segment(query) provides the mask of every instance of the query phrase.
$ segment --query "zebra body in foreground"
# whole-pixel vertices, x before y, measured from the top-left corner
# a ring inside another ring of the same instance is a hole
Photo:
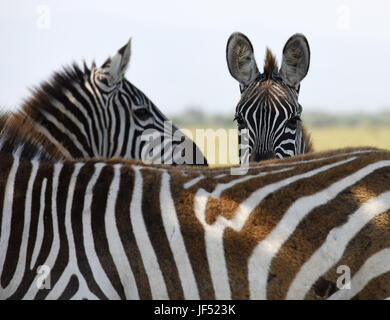
[[[227,43],[226,54],[228,67],[231,74],[240,84],[241,98],[236,108],[235,119],[238,125],[239,139],[244,130],[248,130],[249,136],[249,156],[252,161],[259,161],[274,158],[282,158],[307,153],[312,151],[310,139],[301,122],[302,107],[298,101],[298,96],[301,82],[308,72],[310,61],[310,50],[308,42],[303,34],[294,34],[286,43],[283,50],[283,59],[279,71],[276,60],[271,51],[267,48],[263,74],[258,70],[252,45],[248,38],[241,33],[237,32],[231,35]],[[243,148],[239,147],[241,152]]]
[[[22,155],[27,158],[33,158],[38,152],[43,159],[58,160],[90,159],[96,157],[109,159],[115,157],[127,159],[143,160],[150,163],[179,164],[207,164],[203,155],[196,145],[169,121],[147,97],[124,77],[131,55],[131,41],[105,61],[101,67],[96,67],[94,62],[90,70],[84,62],[84,71],[75,64],[59,72],[55,73],[50,81],[43,83],[23,105],[19,111],[1,116],[0,148],[1,152],[10,152],[18,145],[23,146]],[[184,146],[187,153],[185,157],[181,156]]]
[[[83,162],[60,161],[53,163],[19,157],[20,149],[12,155],[2,155],[0,161],[0,299],[167,299],[350,299],[381,299],[390,297],[390,152],[373,149],[351,149],[270,161],[250,166],[245,176],[230,175],[230,168],[210,169],[145,165],[138,162],[92,160]],[[347,266],[351,273],[350,289],[338,289],[338,266]],[[48,286],[38,285],[42,270],[48,270]]]

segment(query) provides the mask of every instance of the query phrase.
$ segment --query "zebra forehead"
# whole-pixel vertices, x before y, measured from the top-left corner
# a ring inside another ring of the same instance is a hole
[[[243,94],[241,101],[237,107],[237,111],[251,105],[255,107],[259,107],[259,103],[261,104],[270,99],[278,106],[282,103],[287,102],[287,104],[298,107],[297,98],[297,94],[290,89],[283,81],[278,72],[278,66],[276,58],[269,48],[267,48],[264,63],[264,73],[260,75],[253,82]],[[258,103],[254,104],[253,103],[256,99]]]
[[[275,97],[283,99],[287,99],[291,97],[288,90],[282,85],[278,82],[274,80],[270,79],[259,83],[258,90],[260,94],[271,97]]]
[[[264,80],[259,80],[253,84],[252,88],[250,88],[237,107],[237,111],[242,111],[249,108],[266,108],[270,107],[275,108],[284,108],[288,105],[290,109],[298,108],[297,100],[287,88],[282,84],[272,79]]]

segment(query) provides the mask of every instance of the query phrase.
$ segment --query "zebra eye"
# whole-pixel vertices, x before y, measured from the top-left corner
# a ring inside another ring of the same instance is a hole
[[[241,114],[237,113],[236,114],[234,118],[234,121],[237,121],[238,130],[239,129],[241,130],[247,128],[246,122],[245,121]]]
[[[291,129],[295,130],[297,128],[298,124],[301,120],[300,116],[294,116],[288,120],[286,125]]]
[[[141,109],[134,110],[134,115],[141,120],[145,120],[148,119],[149,115],[149,111],[145,108],[139,108]]]

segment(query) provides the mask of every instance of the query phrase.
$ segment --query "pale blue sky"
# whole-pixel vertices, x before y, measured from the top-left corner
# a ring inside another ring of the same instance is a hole
[[[132,37],[132,56],[127,78],[143,91],[167,114],[174,114],[190,106],[196,106],[211,114],[233,112],[239,99],[238,85],[228,72],[225,59],[225,48],[228,37],[233,31],[241,31],[250,38],[254,46],[258,65],[262,66],[266,46],[270,46],[280,62],[282,48],[288,37],[297,32],[304,33],[308,39],[312,53],[309,73],[302,83],[300,101],[306,111],[324,110],[331,111],[379,111],[386,107],[390,108],[390,3],[386,1],[331,0],[327,1],[248,1],[171,0],[157,1],[96,1],[0,0],[0,106],[5,108],[16,107],[30,94],[27,89],[46,79],[52,72],[73,61],[90,63],[94,57],[99,65],[112,53],[127,42],[128,38]]]

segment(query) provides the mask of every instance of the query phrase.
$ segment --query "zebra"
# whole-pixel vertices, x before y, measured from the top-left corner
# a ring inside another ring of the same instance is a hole
[[[275,157],[282,158],[302,154],[312,151],[310,137],[302,126],[301,119],[302,107],[298,101],[301,80],[305,77],[308,71],[310,62],[310,50],[308,42],[305,36],[301,34],[296,34],[289,38],[284,47],[282,64],[279,70],[274,54],[267,48],[263,74],[258,70],[251,42],[243,33],[235,32],[228,39],[226,50],[226,56],[229,72],[240,84],[241,98],[236,108],[234,121],[238,122],[239,140],[245,129],[249,133],[247,151],[251,161],[258,161],[270,159]],[[243,155],[241,155],[242,147],[240,145],[240,160]]]
[[[128,81],[124,76],[130,60],[131,50],[131,40],[97,68],[94,61],[89,69],[85,62],[82,69],[75,63],[54,74],[50,81],[44,83],[32,92],[32,97],[26,100],[21,109],[15,113],[3,115],[0,140],[1,151],[5,153],[12,151],[16,145],[24,145],[22,155],[30,159],[39,152],[42,158],[48,160],[57,160],[88,159],[98,157],[106,159],[117,157],[140,160],[153,163],[176,164],[208,164],[203,155],[194,142],[185,136],[183,132],[176,128],[145,94]]]
[[[230,175],[229,168],[212,168],[154,165],[148,165],[134,160],[98,159],[48,162],[38,158],[26,159],[19,148],[0,157],[0,299],[299,299],[382,299],[390,297],[390,152],[371,148],[348,149],[308,154],[249,165],[248,174],[241,176]]]

